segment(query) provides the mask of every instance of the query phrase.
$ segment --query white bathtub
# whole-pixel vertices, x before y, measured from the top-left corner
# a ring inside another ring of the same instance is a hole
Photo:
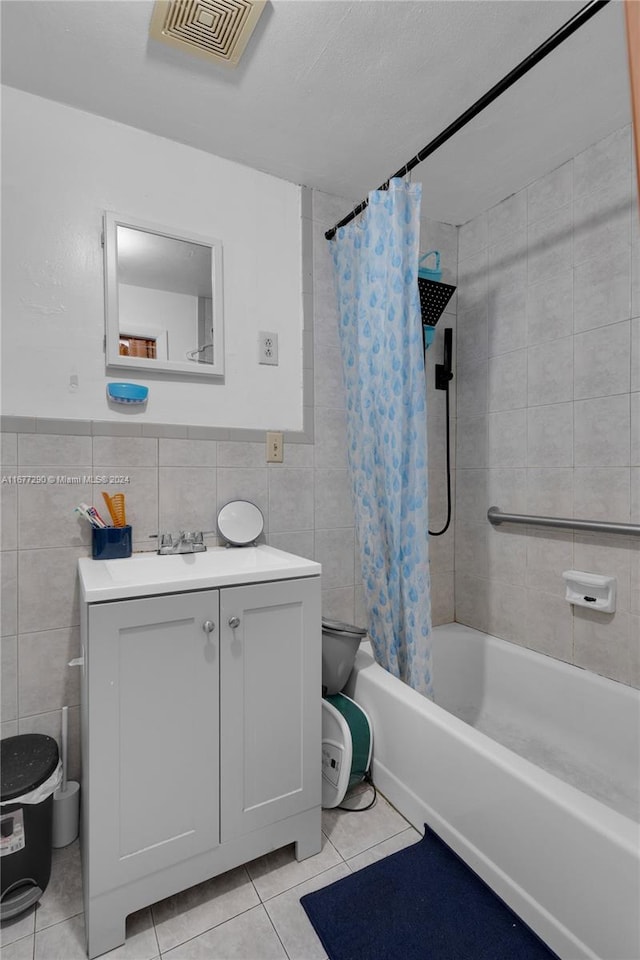
[[[346,691],[369,712],[373,727],[373,777],[380,790],[418,830],[427,822],[516,911],[563,960],[638,960],[640,956],[640,833],[638,823],[640,692],[455,623],[434,629],[434,682],[437,705],[415,692],[374,663],[367,644],[361,647]]]

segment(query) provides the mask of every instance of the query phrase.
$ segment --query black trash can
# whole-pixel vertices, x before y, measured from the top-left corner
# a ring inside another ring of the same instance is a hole
[[[1,874],[0,920],[6,920],[18,915],[38,901],[46,889],[51,873],[53,790],[41,801],[33,804],[19,801],[49,780],[57,769],[59,757],[57,743],[52,737],[39,734],[24,734],[2,740],[0,744],[1,782],[0,832]]]

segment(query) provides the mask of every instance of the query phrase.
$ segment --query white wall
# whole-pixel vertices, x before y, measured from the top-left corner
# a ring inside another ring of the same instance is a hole
[[[151,387],[146,411],[124,414],[153,422],[261,429],[302,430],[303,379],[302,321],[301,191],[298,186],[145,132],[6,87],[3,91],[3,246],[2,411],[5,415],[74,419],[119,420],[124,413],[107,405],[104,384],[124,377],[106,375],[103,350],[104,310],[101,234],[103,210],[111,210],[222,240],[223,250],[226,365],[224,383],[194,382],[138,376],[127,378]],[[278,333],[280,366],[259,366],[257,360],[257,334],[261,329]],[[70,390],[70,376],[78,376],[78,390]]]

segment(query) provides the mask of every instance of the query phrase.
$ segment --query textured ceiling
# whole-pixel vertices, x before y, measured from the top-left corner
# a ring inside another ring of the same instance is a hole
[[[155,133],[296,182],[359,201],[407,161],[490,87],[584,5],[573,0],[369,0],[275,0],[268,4],[235,71],[182,53],[149,39],[148,30],[153,4],[147,0],[3,0],[2,5],[2,74],[4,83]],[[412,174],[424,183],[423,214],[447,222],[462,223],[630,120],[626,57],[622,5],[615,0]]]

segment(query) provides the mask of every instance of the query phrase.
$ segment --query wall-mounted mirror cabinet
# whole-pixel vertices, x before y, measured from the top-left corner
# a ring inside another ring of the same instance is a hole
[[[221,377],[224,373],[222,267],[222,243],[218,240],[185,233],[111,212],[104,214],[104,235],[106,318],[106,366],[202,377]]]

